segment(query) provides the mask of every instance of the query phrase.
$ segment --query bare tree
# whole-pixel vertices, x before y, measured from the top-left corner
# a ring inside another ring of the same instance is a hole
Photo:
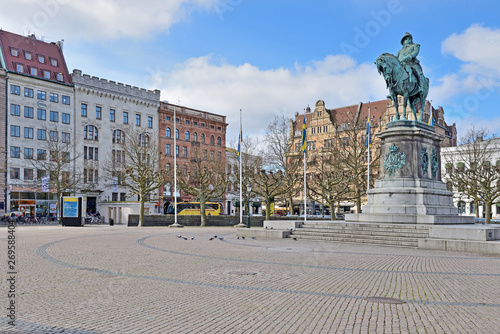
[[[295,155],[290,155],[292,148],[290,138],[290,120],[283,115],[274,117],[266,128],[265,136],[266,146],[266,163],[277,170],[281,171],[284,175],[282,182],[286,183],[284,188],[288,190],[280,195],[288,205],[289,210],[289,214],[293,214],[293,197],[299,193],[302,183],[302,179],[296,176],[299,173],[302,159]]]
[[[189,170],[178,171],[177,175],[177,179],[180,189],[184,191],[184,193],[197,197],[200,202],[201,226],[206,226],[206,202],[213,200],[219,200],[225,192],[227,187],[228,177],[225,171],[225,167],[222,161],[208,160],[208,157],[200,157],[197,151],[191,159],[191,164]]]
[[[340,167],[338,163],[336,163],[335,157],[330,150],[324,148],[323,152],[319,155],[314,156],[308,164],[313,166],[313,167],[316,172],[312,172],[310,179],[307,185],[309,196],[311,198],[315,201],[325,205],[329,206],[332,217],[334,216],[335,208],[339,211],[339,204],[349,193],[352,180],[352,176],[351,172]]]
[[[76,152],[75,148],[78,142],[77,138],[72,138],[70,133],[62,131],[55,125],[50,127],[44,127],[39,129],[41,138],[45,138],[45,140],[39,140],[41,144],[29,161],[36,171],[38,176],[34,180],[35,186],[41,188],[46,188],[50,191],[55,192],[57,196],[57,201],[56,206],[59,217],[62,215],[60,203],[61,197],[65,194],[73,193],[74,195],[80,188],[82,176],[75,168],[75,162],[79,157],[81,153]]]
[[[123,129],[123,140],[121,140],[121,150],[113,151],[112,157],[109,157],[105,168],[107,173],[120,185],[128,189],[129,195],[138,195],[140,204],[139,223],[140,228],[144,225],[144,208],[146,200],[151,200],[151,195],[156,196],[159,188],[164,185],[168,178],[167,170],[159,169],[159,159],[158,140],[152,131],[136,128],[130,126]]]
[[[478,215],[478,205],[482,202],[485,206],[485,222],[490,224],[491,205],[500,198],[500,167],[493,160],[493,153],[499,149],[494,147],[496,139],[484,139],[488,137],[488,132],[485,128],[477,130],[473,127],[466,134],[462,139],[460,144],[454,153],[445,157],[446,176],[461,195],[471,198],[474,202],[476,209],[476,218]]]

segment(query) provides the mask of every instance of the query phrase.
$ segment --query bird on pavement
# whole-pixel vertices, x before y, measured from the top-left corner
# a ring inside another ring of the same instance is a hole
[[[255,237],[250,237],[255,240],[257,238]]]
[[[185,240],[188,240],[188,238],[186,237],[181,237]]]
[[[209,238],[210,241],[214,239],[212,236],[211,238]]]
[[[222,237],[217,238],[222,241],[225,239]]]
[[[194,236],[190,238],[192,239],[190,240],[194,240]]]
[[[181,235],[177,235],[178,239],[179,238],[183,237]]]

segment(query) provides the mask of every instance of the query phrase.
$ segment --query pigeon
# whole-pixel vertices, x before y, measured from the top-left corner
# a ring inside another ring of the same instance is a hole
[[[256,239],[256,237],[251,237],[252,239]]]
[[[209,238],[210,241],[214,239],[212,236],[211,238]]]
[[[185,237],[181,237],[185,240],[187,240],[189,239]]]
[[[179,238],[183,237],[181,235],[177,235],[178,239]]]
[[[217,238],[222,241],[225,239],[222,237]]]
[[[297,238],[293,237],[293,240],[297,241]]]
[[[237,239],[239,240],[240,238],[238,235]]]
[[[243,235],[242,239],[245,240],[245,237]]]
[[[217,238],[217,235],[216,235],[212,238]]]
[[[194,240],[194,236],[190,238],[192,239],[190,240]]]

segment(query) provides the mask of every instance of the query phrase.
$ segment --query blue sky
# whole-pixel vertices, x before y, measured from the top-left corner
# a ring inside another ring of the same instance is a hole
[[[182,105],[225,115],[229,124],[227,137],[228,143],[238,136],[239,109],[243,109],[244,134],[260,136],[273,114],[290,116],[321,99],[330,108],[384,99],[387,93],[383,79],[379,76],[373,63],[382,52],[398,53],[401,38],[407,30],[421,46],[419,57],[425,74],[430,80],[429,98],[435,107],[443,105],[447,124],[457,123],[460,137],[473,123],[477,127],[487,127],[492,134],[500,135],[500,116],[497,110],[500,82],[500,5],[497,1],[359,0],[349,1],[186,0],[141,1],[129,0],[91,0],[81,1],[59,0],[8,0],[4,5],[0,16],[1,28],[20,34],[34,33],[48,41],[64,40],[64,51],[70,71],[77,68],[88,74],[149,89],[162,89],[162,99],[175,103],[180,99]]]

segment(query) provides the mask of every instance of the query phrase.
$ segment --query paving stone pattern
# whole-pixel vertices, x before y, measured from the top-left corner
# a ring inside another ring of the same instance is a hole
[[[377,333],[500,333],[500,257],[473,254],[327,242],[283,240],[237,239],[234,228],[222,227],[170,229],[166,228],[129,228],[121,226],[64,227],[56,226],[16,227],[18,272],[15,327],[8,325],[6,315],[7,297],[6,270],[7,228],[0,228],[1,294],[0,333],[59,333],[82,334],[113,333]],[[399,298],[404,304],[368,302],[367,297]],[[215,235],[225,239],[208,240]],[[189,239],[177,238],[177,233]]]

